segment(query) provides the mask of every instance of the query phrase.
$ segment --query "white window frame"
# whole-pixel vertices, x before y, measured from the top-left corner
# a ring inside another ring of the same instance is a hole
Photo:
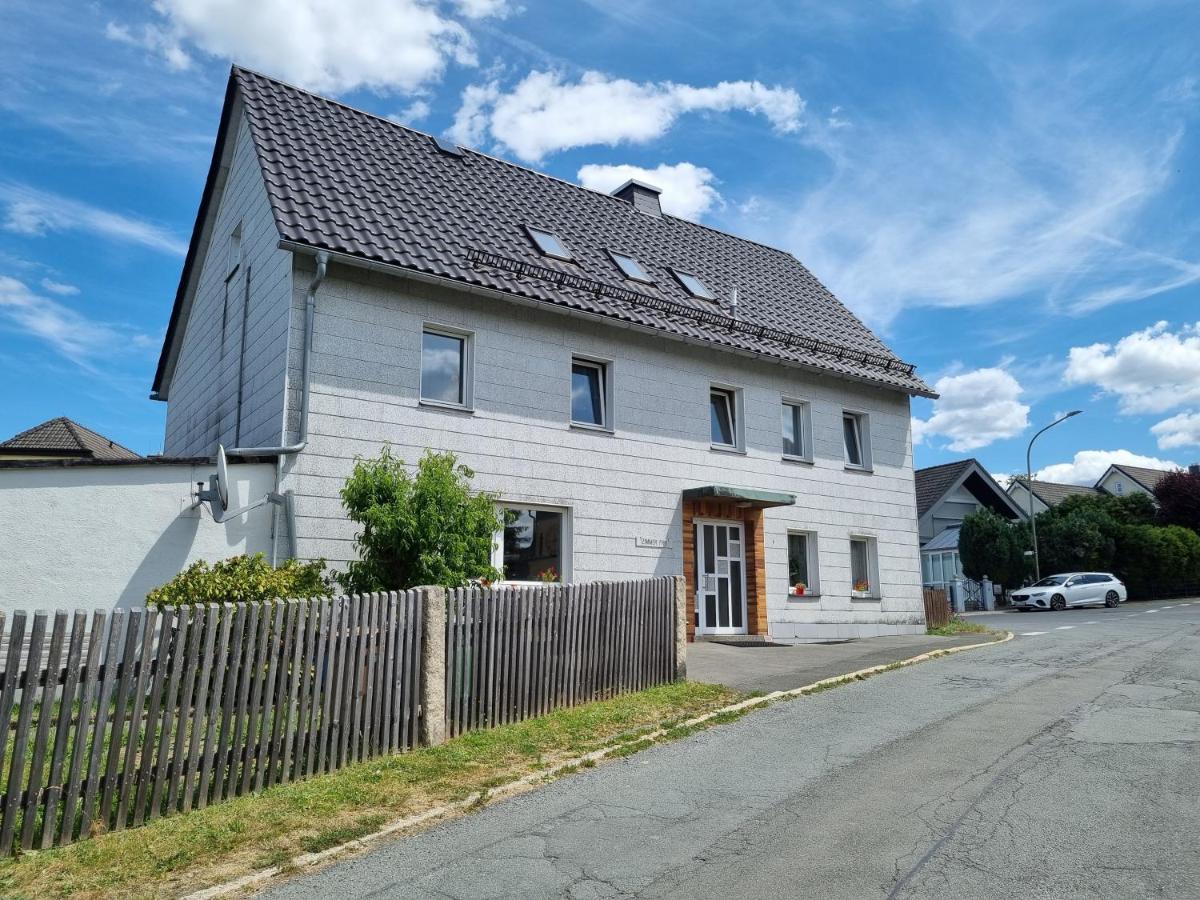
[[[228,245],[228,261],[226,279],[227,283],[239,269],[243,260],[243,223],[239,220],[234,228],[230,231]]]
[[[559,572],[559,584],[570,583],[573,567],[572,537],[573,529],[573,516],[571,507],[559,506],[505,499],[494,504],[502,520],[500,529],[494,534],[491,565],[502,573],[501,584],[528,585],[542,584],[541,580],[509,580],[503,578],[504,560],[503,542],[504,536],[503,513],[504,509],[529,510],[539,510],[561,514],[560,553],[561,568]]]
[[[846,469],[869,472],[873,469],[871,450],[870,431],[870,417],[868,413],[863,411],[850,409],[842,409],[842,436],[844,464]],[[853,420],[858,443],[860,463],[853,463],[850,459],[845,440],[844,423],[847,419]]]
[[[571,356],[571,375],[568,381],[568,414],[571,427],[586,430],[610,432],[614,430],[614,418],[613,389],[614,385],[612,360],[574,352]],[[598,369],[600,373],[602,420],[601,424],[573,420],[570,404],[573,376],[573,370],[576,365],[588,366]]]
[[[474,333],[463,329],[426,321],[421,329],[418,350],[418,400],[420,405],[462,411],[473,411],[474,367]],[[426,333],[463,340],[462,389],[462,402],[455,403],[432,398],[427,398],[423,396],[424,360],[423,337]]]
[[[735,386],[721,383],[711,383],[708,390],[709,395],[705,410],[706,414],[706,422],[709,426],[710,449],[717,451],[724,452],[744,453],[744,410],[743,393],[741,389]],[[719,443],[713,440],[711,419],[712,413],[711,408],[712,396],[714,392],[720,392],[728,395],[732,430],[733,444],[727,444]]]
[[[788,528],[785,533],[785,564],[788,568],[788,597],[793,600],[801,600],[820,597],[819,549],[819,538],[817,532],[800,528]],[[792,593],[792,588],[790,572],[790,537],[794,535],[803,536],[806,540],[806,558],[808,573],[808,580],[805,593],[802,597]]]
[[[848,563],[847,567],[850,584],[850,595],[852,599],[861,599],[878,600],[881,596],[878,561],[877,540],[873,535],[851,534],[848,538],[847,550],[848,554]],[[865,544],[868,585],[868,591],[859,591],[854,589],[853,554],[851,547],[854,542],[861,542]]]
[[[812,442],[811,405],[809,401],[803,399],[786,396],[781,397],[781,415],[783,408],[799,409],[801,454],[790,454],[782,451],[782,420],[781,424],[780,443],[782,459],[790,461],[811,463],[813,461]]]

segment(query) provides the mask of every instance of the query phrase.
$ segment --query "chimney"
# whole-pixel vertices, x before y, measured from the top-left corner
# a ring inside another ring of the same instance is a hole
[[[613,196],[631,203],[638,210],[649,215],[661,218],[662,212],[659,197],[661,193],[661,189],[635,179],[631,179],[612,192]]]

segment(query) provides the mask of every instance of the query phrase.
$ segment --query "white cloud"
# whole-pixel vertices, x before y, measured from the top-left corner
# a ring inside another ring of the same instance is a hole
[[[1029,406],[1020,402],[1021,386],[1015,378],[1003,369],[992,367],[944,377],[935,382],[934,389],[941,396],[934,402],[932,415],[927,420],[913,419],[913,441],[919,443],[935,436],[949,438],[949,448],[956,451],[969,451],[1021,433],[1028,425]]]
[[[0,198],[6,205],[0,226],[9,231],[30,236],[43,236],[52,232],[82,231],[109,239],[135,244],[166,253],[183,256],[188,244],[163,228],[151,223],[112,212],[56,194],[41,191],[16,183],[0,183]]]
[[[43,341],[64,356],[86,367],[91,358],[121,352],[131,340],[134,344],[139,336],[120,326],[94,320],[59,302],[36,293],[20,280],[0,274],[0,324]]]
[[[691,112],[722,112],[740,110],[764,116],[779,133],[799,130],[805,101],[791,88],[766,86],[756,81],[723,82],[706,88],[668,82],[636,82],[593,71],[587,72],[577,81],[567,82],[560,73],[533,71],[506,93],[495,82],[468,87],[451,133],[462,143],[478,144],[488,132],[498,143],[523,159],[535,163],[551,153],[579,146],[647,142],[664,135],[681,115]]]
[[[674,165],[662,164],[650,169],[629,165],[612,165],[590,164],[581,167],[576,175],[583,186],[602,192],[610,192],[630,179],[636,179],[662,189],[660,200],[664,212],[687,219],[699,220],[710,208],[721,203],[721,196],[712,185],[715,177],[709,169],[685,161]]]
[[[173,69],[188,69],[196,52],[237,62],[317,91],[339,93],[361,88],[379,91],[412,91],[441,77],[450,61],[473,66],[476,61],[472,38],[462,23],[447,15],[431,0],[255,0],[156,0],[154,6],[162,21],[133,26],[112,22],[106,32],[111,39],[142,46],[162,56]],[[506,13],[505,0],[457,0],[457,11],[470,20]]]
[[[71,296],[79,293],[79,288],[73,285],[67,283],[59,282],[49,278],[43,278],[40,283],[43,289],[51,293],[61,296]]]
[[[1122,413],[1157,413],[1188,404],[1200,403],[1200,322],[1182,326],[1177,332],[1170,332],[1168,322],[1161,321],[1145,329],[1126,335],[1114,345],[1100,343],[1070,349],[1065,377],[1069,384],[1095,384],[1105,391],[1117,395]]]
[[[1156,436],[1159,448],[1166,450],[1174,448],[1189,446],[1200,446],[1200,413],[1184,412],[1164,420],[1151,427],[1150,432]]]
[[[1112,464],[1122,464],[1134,466],[1167,470],[1178,468],[1177,464],[1171,461],[1138,454],[1122,449],[1108,451],[1104,450],[1086,450],[1077,452],[1071,462],[1054,464],[1035,471],[1034,479],[1060,483],[1093,485]]]
[[[470,19],[477,19],[490,17],[503,18],[511,11],[508,4],[507,0],[456,0],[455,5],[461,14]]]
[[[389,120],[393,121],[399,124],[408,125],[425,119],[432,111],[429,102],[419,99],[413,102],[397,114],[388,116]]]

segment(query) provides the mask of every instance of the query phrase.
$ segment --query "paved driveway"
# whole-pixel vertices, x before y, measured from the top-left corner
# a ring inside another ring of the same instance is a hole
[[[717,728],[604,765],[274,888],[278,898],[373,897],[564,897],[993,898],[1194,898],[1200,895],[1200,764],[1200,604],[1158,604],[1029,619],[1028,636],[774,706]]]
[[[937,649],[979,643],[988,639],[986,635],[971,634],[952,637],[909,635],[881,637],[830,644],[731,646],[708,642],[698,642],[688,647],[688,676],[690,680],[726,685],[737,690],[769,692],[796,688],[819,680],[905,659]]]

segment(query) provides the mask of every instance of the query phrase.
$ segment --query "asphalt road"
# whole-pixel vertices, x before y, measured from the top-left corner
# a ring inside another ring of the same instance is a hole
[[[1199,601],[998,616],[988,622],[1019,632],[1013,641],[884,675],[751,714],[733,723],[605,765],[273,888],[272,897],[538,897],[1019,898],[1200,898],[1200,605]]]

